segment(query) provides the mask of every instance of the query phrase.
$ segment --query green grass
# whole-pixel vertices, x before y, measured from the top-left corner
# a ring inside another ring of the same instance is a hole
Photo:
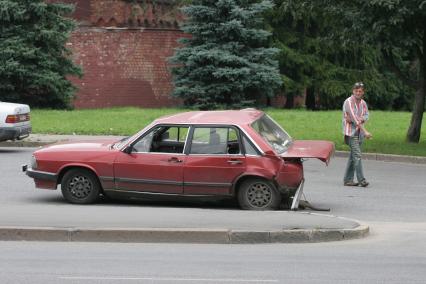
[[[381,153],[405,155],[426,156],[426,127],[422,128],[421,140],[419,144],[405,142],[405,138],[411,117],[411,113],[404,112],[370,111],[370,117],[366,127],[373,135],[373,139],[367,140],[363,143],[363,151],[373,153]],[[348,146],[343,143],[342,125],[341,123],[342,115],[341,111],[330,111],[312,112],[293,110],[289,111],[285,110],[271,109],[266,112],[279,123],[296,139],[330,140],[334,142],[337,150],[349,150]]]
[[[144,109],[127,107],[125,108],[112,108],[104,109],[63,111],[57,110],[38,110],[40,109],[31,110],[31,118],[34,133],[59,134],[73,134],[98,135],[129,135],[133,134],[147,125],[160,116],[171,114],[184,111],[183,109]]]
[[[112,108],[108,109],[63,111],[49,110],[32,110],[33,133],[60,134],[115,135],[130,135],[138,131],[158,117],[187,110],[177,108],[151,109],[128,108]],[[426,156],[426,128],[423,127],[420,144],[405,143],[405,137],[411,116],[409,112],[396,112],[370,111],[370,119],[366,127],[373,135],[373,139],[365,141],[363,148],[365,152],[407,155]],[[329,140],[335,142],[337,150],[349,150],[343,142],[341,131],[341,111],[323,111],[315,112],[299,110],[266,109],[267,113],[287,130],[292,137],[297,139]]]

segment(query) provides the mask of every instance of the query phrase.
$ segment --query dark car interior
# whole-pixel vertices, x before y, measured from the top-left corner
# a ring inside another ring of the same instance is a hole
[[[185,141],[177,141],[169,139],[169,132],[166,132],[170,129],[168,128],[164,128],[154,134],[153,140],[151,146],[150,152],[174,153],[183,153]]]
[[[208,139],[208,143],[204,142],[193,141],[190,151],[191,154],[236,154],[240,153],[240,148],[238,140],[221,141],[221,137],[215,130],[215,128],[211,128],[210,133]],[[183,153],[184,149],[185,141],[177,141],[177,138],[170,139],[169,127],[161,127],[154,133],[153,140],[151,145],[150,152],[171,153]]]

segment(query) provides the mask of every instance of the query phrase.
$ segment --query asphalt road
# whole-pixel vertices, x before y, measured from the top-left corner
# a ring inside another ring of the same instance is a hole
[[[368,188],[352,187],[344,187],[342,179],[346,160],[342,158],[333,158],[328,168],[318,160],[309,160],[305,162],[305,197],[316,206],[331,208],[330,214],[351,218],[367,222],[408,222],[413,223],[426,221],[426,164],[418,164],[398,163],[375,161],[364,161],[364,172],[371,184]],[[59,207],[65,214],[74,210],[80,206],[68,204],[64,201],[59,190],[54,191],[35,189],[32,179],[25,176],[21,171],[21,165],[28,163],[34,148],[0,148],[0,206],[22,206],[23,215],[26,207],[36,211],[48,206]],[[108,209],[119,215],[120,210],[124,211],[152,207],[164,210],[178,208],[199,208],[216,209],[219,215],[221,209],[237,209],[236,205],[229,203],[182,203],[146,202],[134,203],[114,201],[115,202],[104,201],[94,206],[98,210]]]
[[[90,284],[95,283],[239,283],[293,283],[297,284],[338,283],[346,284],[371,283],[378,284],[386,283],[394,284],[425,283],[426,252],[425,231],[420,234],[407,230],[391,230],[378,226],[375,234],[366,239],[337,242],[309,244],[231,245],[130,244],[104,243],[0,242],[0,275],[1,283],[29,283],[33,284],[74,283]]]
[[[327,168],[317,161],[309,161],[305,163],[307,182],[305,186],[306,198],[316,205],[331,208],[331,214],[357,219],[370,225],[371,235],[364,239],[339,242],[308,244],[228,245],[130,244],[94,243],[0,242],[0,283],[7,283],[426,283],[426,205],[426,165],[365,161],[365,173],[372,186],[368,188],[351,188],[341,186],[345,159],[335,158]],[[19,165],[28,161],[33,149],[22,148],[16,149],[0,148],[0,206],[19,206],[24,214],[28,214],[25,207],[30,207],[34,214],[45,205],[57,206],[61,214],[72,214],[77,211],[63,201],[59,191],[46,191],[35,189],[30,179],[25,177],[19,170]],[[196,210],[203,206],[218,212],[236,208],[231,204],[171,204],[157,203],[154,208]],[[108,202],[98,205],[104,210],[117,208],[125,210],[150,207],[150,203],[138,203]]]

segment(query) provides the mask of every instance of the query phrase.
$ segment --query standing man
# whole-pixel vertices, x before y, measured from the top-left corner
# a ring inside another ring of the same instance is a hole
[[[364,128],[364,124],[368,119],[369,116],[367,104],[363,99],[364,93],[364,85],[361,81],[354,84],[352,91],[352,96],[346,99],[343,105],[343,131],[345,143],[350,146],[350,153],[346,168],[344,179],[344,186],[358,186],[367,187],[369,184],[363,175],[361,145],[364,137],[368,139],[373,136]],[[354,174],[356,174],[358,183],[354,181]]]

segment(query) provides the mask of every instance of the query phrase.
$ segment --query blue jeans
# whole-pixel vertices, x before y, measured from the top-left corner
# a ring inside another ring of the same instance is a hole
[[[354,177],[355,172],[357,177],[358,182],[365,180],[364,174],[363,173],[362,162],[361,157],[362,159],[361,146],[362,142],[357,134],[356,136],[349,137],[349,143],[350,151],[349,158],[347,164],[344,178],[344,182],[352,182],[354,178]]]

